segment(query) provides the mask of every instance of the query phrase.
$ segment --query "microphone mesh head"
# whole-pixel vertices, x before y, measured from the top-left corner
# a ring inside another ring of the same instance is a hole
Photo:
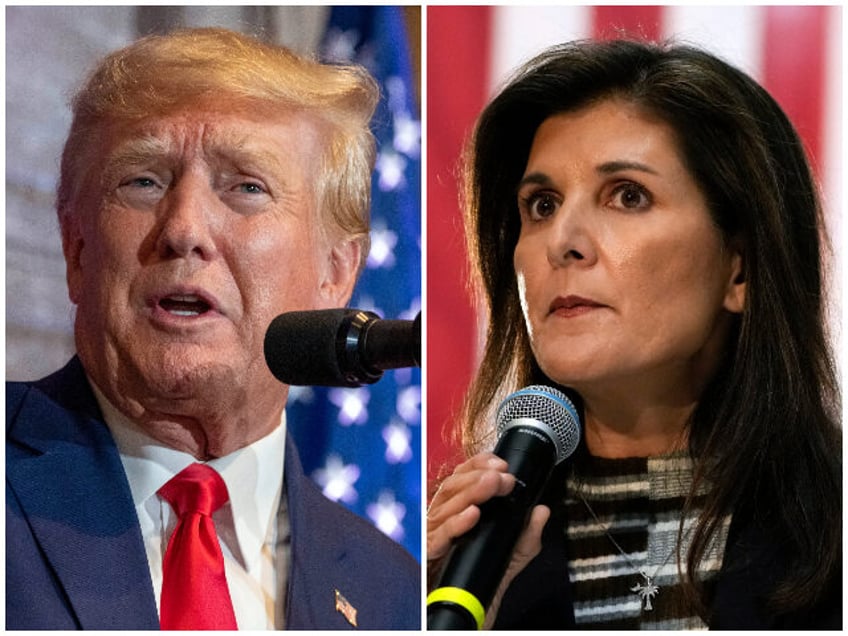
[[[580,439],[579,415],[571,400],[560,391],[543,385],[532,385],[511,394],[499,406],[496,417],[498,437],[517,420],[534,420],[545,430],[554,442],[557,454],[556,463],[560,463],[575,451]]]

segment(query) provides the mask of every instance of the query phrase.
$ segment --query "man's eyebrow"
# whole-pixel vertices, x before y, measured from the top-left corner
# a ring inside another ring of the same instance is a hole
[[[107,158],[106,164],[114,169],[121,166],[132,166],[146,163],[155,159],[175,157],[179,152],[169,140],[153,135],[146,135],[130,139],[120,144],[111,152]],[[237,164],[259,165],[268,166],[275,168],[279,168],[279,157],[273,152],[257,145],[246,139],[231,143],[212,141],[208,146],[208,156],[213,159],[231,161]]]
[[[260,147],[248,141],[241,141],[234,144],[213,144],[210,150],[213,157],[233,160],[238,164],[246,164],[252,166],[258,165],[275,169],[279,169],[280,163],[280,159],[276,153],[266,148]]]
[[[598,173],[606,175],[624,171],[634,170],[644,172],[655,175],[659,175],[657,171],[648,165],[636,161],[620,160],[604,162],[595,168]]]
[[[107,165],[131,165],[144,162],[152,158],[170,155],[172,151],[168,142],[160,138],[153,136],[143,136],[130,139],[118,145],[107,157]]]

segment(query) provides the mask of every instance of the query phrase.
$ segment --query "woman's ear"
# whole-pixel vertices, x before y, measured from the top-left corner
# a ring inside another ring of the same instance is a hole
[[[731,244],[730,265],[730,271],[723,304],[724,308],[733,313],[743,313],[745,305],[747,281],[744,254],[742,247],[741,241],[735,241]]]

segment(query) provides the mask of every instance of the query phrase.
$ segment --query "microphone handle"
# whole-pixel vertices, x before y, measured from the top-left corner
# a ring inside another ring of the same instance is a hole
[[[471,614],[462,606],[450,603],[440,603],[437,605],[432,605],[428,606],[427,620],[427,631],[474,631],[478,630],[477,623]]]
[[[481,518],[473,528],[457,540],[441,578],[439,590],[446,588],[460,588],[474,597],[485,613],[505,573],[516,543],[527,522],[531,510],[538,500],[555,464],[556,450],[552,439],[539,432],[539,426],[519,424],[507,430],[502,436],[494,453],[509,462],[509,472],[516,476],[516,485],[509,495],[492,498],[481,506]],[[478,629],[477,617],[463,602],[437,601],[428,605],[427,628],[439,630],[462,629]]]

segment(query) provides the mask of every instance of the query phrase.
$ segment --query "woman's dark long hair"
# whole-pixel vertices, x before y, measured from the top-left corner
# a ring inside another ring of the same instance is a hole
[[[743,252],[746,299],[744,312],[736,321],[722,365],[703,394],[689,422],[690,451],[696,462],[694,489],[705,480],[712,484],[689,549],[685,581],[695,609],[706,618],[696,571],[725,514],[749,515],[753,522],[765,524],[778,536],[792,576],[776,583],[771,599],[775,611],[787,611],[814,603],[841,562],[841,444],[839,391],[825,327],[822,252],[826,242],[818,196],[802,145],[791,123],[769,94],[745,74],[709,54],[691,47],[620,40],[608,42],[576,42],[553,47],[526,64],[482,113],[466,158],[464,202],[469,255],[488,311],[488,329],[483,360],[465,403],[462,433],[466,453],[475,453],[490,443],[489,420],[479,415],[491,411],[503,395],[529,383],[550,382],[534,361],[519,302],[513,260],[520,227],[515,190],[525,168],[535,131],[551,114],[575,110],[610,97],[622,98],[673,127],[684,161],[703,191],[709,208],[726,241],[738,241]]]

